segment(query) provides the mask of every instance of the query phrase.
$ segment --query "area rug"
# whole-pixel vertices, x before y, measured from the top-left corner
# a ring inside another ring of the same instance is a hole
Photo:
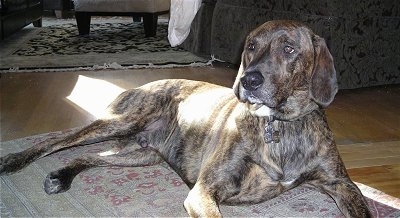
[[[205,63],[209,60],[197,56],[178,47],[171,47],[167,38],[168,30],[168,22],[164,20],[160,19],[156,36],[146,38],[144,35],[143,22],[133,22],[131,18],[100,18],[92,20],[90,34],[86,36],[79,36],[75,20],[71,19],[63,22],[53,22],[40,28],[35,28],[31,26],[24,28],[16,34],[0,42],[0,70],[3,72],[11,72],[21,70],[44,69],[71,68],[127,68],[156,67],[160,65],[186,65],[194,63]]]
[[[166,164],[145,167],[129,168],[112,167],[91,169],[78,175],[75,179],[70,190],[64,193],[55,195],[47,195],[42,189],[42,181],[48,173],[67,164],[73,159],[83,154],[91,154],[105,151],[114,146],[114,142],[104,142],[99,145],[93,145],[65,150],[41,159],[23,170],[13,175],[1,176],[0,211],[1,217],[108,217],[179,217],[187,216],[182,204],[189,190],[176,173],[171,170]],[[259,204],[243,206],[221,206],[222,215],[229,217],[343,217],[331,198],[306,186],[301,186],[285,193],[271,200]],[[400,217],[400,200],[366,186],[360,185],[361,189],[367,198],[370,209],[374,217]],[[1,143],[1,156],[11,152],[16,152],[40,142],[56,140],[75,130],[49,133]]]

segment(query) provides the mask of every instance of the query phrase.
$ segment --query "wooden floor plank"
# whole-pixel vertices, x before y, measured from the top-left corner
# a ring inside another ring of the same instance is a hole
[[[374,188],[382,191],[390,195],[400,198],[400,164],[391,164],[393,165],[388,165],[368,167],[348,169],[348,172],[352,180],[357,182],[362,183]]]
[[[347,160],[346,158],[342,157],[344,163],[347,169],[359,168],[366,167],[380,166],[384,165],[393,164],[397,164],[399,163],[398,159],[399,159],[398,155],[397,157],[387,157],[377,158],[358,160]]]
[[[379,166],[389,164],[400,164],[400,141],[391,141],[389,142],[378,142],[360,143],[354,144],[338,145],[338,149],[345,164],[347,169],[364,167]]]

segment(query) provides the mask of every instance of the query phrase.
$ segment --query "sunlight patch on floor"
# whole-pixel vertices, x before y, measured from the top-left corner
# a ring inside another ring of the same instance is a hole
[[[97,118],[99,118],[103,116],[108,105],[121,93],[126,90],[118,86],[109,82],[80,75],[76,84],[70,95],[66,97],[67,99]]]

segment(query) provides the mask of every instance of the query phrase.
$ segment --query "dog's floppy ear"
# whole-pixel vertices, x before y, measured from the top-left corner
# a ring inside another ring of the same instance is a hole
[[[312,73],[310,91],[311,98],[318,104],[323,107],[327,107],[333,100],[338,88],[335,68],[334,67],[333,59],[328,49],[324,39],[316,35],[315,35],[313,39],[314,51],[314,68]]]

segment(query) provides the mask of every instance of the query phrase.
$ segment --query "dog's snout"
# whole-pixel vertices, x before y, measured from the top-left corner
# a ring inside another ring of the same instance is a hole
[[[245,89],[249,91],[253,91],[257,89],[261,86],[264,81],[264,77],[262,75],[259,71],[253,71],[245,73],[245,77],[244,75],[240,80],[244,88]]]

